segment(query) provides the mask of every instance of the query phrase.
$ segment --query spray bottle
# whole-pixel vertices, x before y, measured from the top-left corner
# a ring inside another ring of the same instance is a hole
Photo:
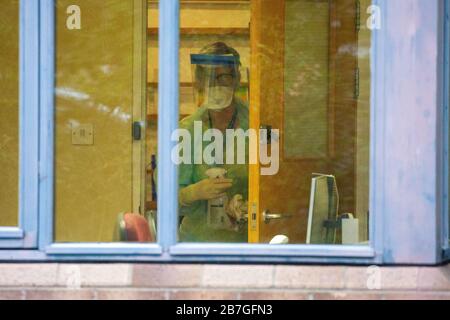
[[[225,196],[216,199],[208,200],[207,224],[209,227],[217,230],[228,229],[230,224],[230,220],[226,212],[225,207],[229,197]],[[227,171],[222,168],[213,168],[206,171],[206,175],[211,179],[222,179],[226,178]]]

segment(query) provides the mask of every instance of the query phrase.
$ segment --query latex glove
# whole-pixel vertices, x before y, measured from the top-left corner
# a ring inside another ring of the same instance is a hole
[[[243,198],[243,196],[238,194],[233,197],[228,203],[226,207],[226,212],[230,218],[231,218],[237,221],[241,221],[246,213],[246,203]]]
[[[204,200],[210,200],[220,198],[226,195],[226,190],[232,187],[233,179],[206,179],[197,183],[184,188],[180,190],[179,195],[179,200],[180,204],[184,206],[188,206],[197,201]]]

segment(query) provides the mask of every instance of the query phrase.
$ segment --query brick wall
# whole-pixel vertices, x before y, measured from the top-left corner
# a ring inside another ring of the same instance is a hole
[[[152,264],[0,264],[0,299],[210,299],[231,300],[238,299],[247,300],[270,299],[443,299],[450,300],[450,266],[434,267],[385,267],[377,268],[338,266],[285,266],[263,265],[174,265]]]

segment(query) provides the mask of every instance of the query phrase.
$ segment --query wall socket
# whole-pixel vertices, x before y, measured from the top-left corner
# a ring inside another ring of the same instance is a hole
[[[93,145],[94,143],[94,128],[93,124],[84,124],[80,125],[74,126],[72,128],[72,145]]]

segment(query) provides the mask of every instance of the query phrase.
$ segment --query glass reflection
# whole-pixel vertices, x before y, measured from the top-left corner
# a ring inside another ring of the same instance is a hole
[[[58,0],[56,15],[57,24],[56,41],[57,45],[56,74],[56,186],[55,241],[60,242],[107,242],[116,241],[139,242],[151,242],[155,240],[154,213],[150,210],[151,186],[146,190],[146,169],[151,170],[150,158],[145,154],[145,138],[156,139],[153,135],[145,131],[147,82],[146,73],[147,2],[142,0],[106,0],[101,1],[83,0],[76,1]]]
[[[368,239],[370,96],[370,31],[363,25],[355,27],[357,8],[354,1],[267,0],[232,3],[206,1],[201,4],[181,1],[180,77],[180,122],[175,160],[179,166],[179,242],[224,242],[288,244],[365,244]],[[371,1],[361,1],[361,14],[370,5]]]

